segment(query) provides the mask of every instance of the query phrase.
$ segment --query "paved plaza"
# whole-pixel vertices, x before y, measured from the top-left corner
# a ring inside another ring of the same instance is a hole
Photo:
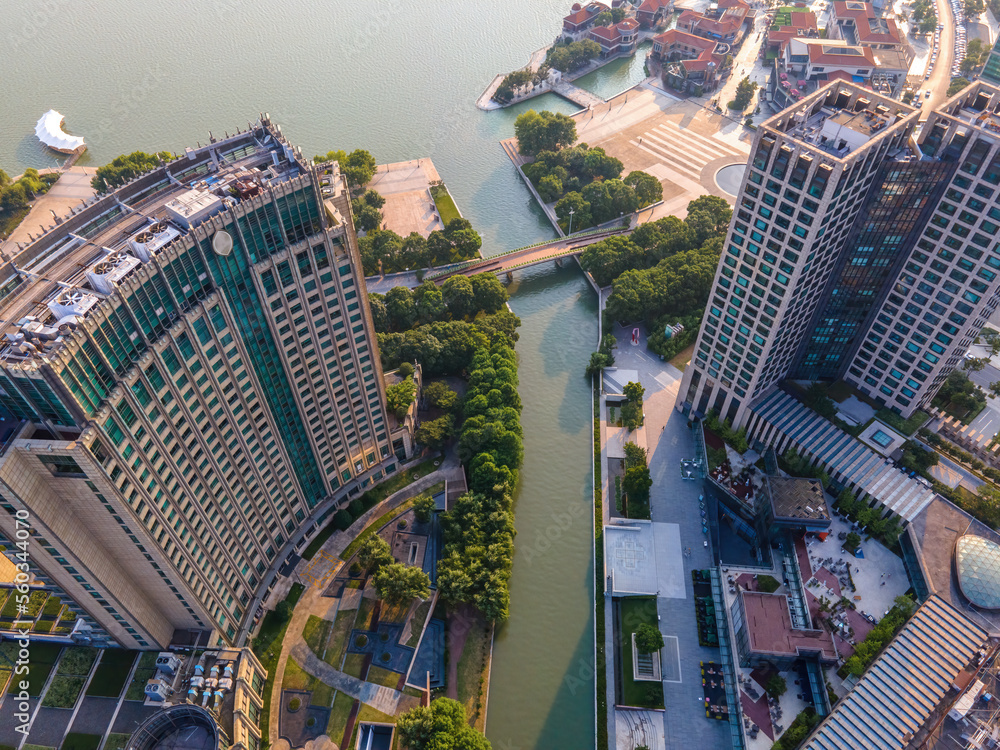
[[[414,160],[377,166],[375,175],[367,187],[376,191],[386,199],[382,210],[384,221],[384,227],[404,237],[414,231],[426,238],[432,231],[444,229],[429,190],[430,184],[441,180],[430,158],[422,158]]]
[[[711,194],[731,200],[735,198],[716,183],[716,173],[725,165],[747,163],[752,133],[740,123],[709,110],[694,100],[681,100],[648,82],[597,107],[575,115],[578,138],[592,147],[603,147],[607,154],[622,160],[625,174],[636,169],[656,176],[663,185],[663,203],[640,214],[640,222],[672,215],[684,217],[688,201],[705,194]]]
[[[70,215],[72,209],[94,196],[95,192],[90,183],[91,179],[96,173],[97,168],[74,166],[60,176],[59,180],[41,197],[35,201],[29,214],[15,229],[7,240],[0,243],[0,250],[10,256],[17,252],[17,243],[26,244],[31,241],[29,235],[37,238],[55,224],[55,218],[64,219]]]
[[[615,363],[619,368],[635,370],[644,389],[645,434],[652,480],[650,507],[654,529],[662,529],[670,538],[656,539],[656,554],[669,553],[668,572],[674,583],[663,588],[656,601],[665,648],[661,651],[665,712],[640,712],[650,724],[646,728],[649,747],[659,747],[665,750],[725,747],[730,743],[729,722],[708,719],[705,715],[700,661],[719,661],[719,650],[699,646],[691,570],[712,567],[711,549],[705,546],[698,506],[702,483],[682,480],[678,462],[695,454],[694,442],[685,417],[674,409],[682,371],[661,361],[647,350],[644,335],[634,347],[630,342],[631,330],[616,326],[613,332],[618,340]],[[618,747],[632,747],[638,726],[636,711],[609,711],[609,733],[616,735]],[[651,728],[656,726],[656,716],[662,724],[662,745]]]

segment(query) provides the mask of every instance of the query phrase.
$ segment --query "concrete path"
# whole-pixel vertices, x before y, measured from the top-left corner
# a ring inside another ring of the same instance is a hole
[[[290,654],[304,670],[324,683],[390,716],[395,715],[405,695],[400,691],[366,682],[339,671],[320,659],[305,643],[300,641],[292,647]]]
[[[53,215],[61,219],[66,218],[75,207],[92,197],[95,193],[89,182],[96,172],[96,168],[86,167],[72,167],[69,171],[65,172],[49,191],[34,202],[29,213],[7,240],[0,244],[0,248],[8,257],[16,253],[18,243],[25,244],[31,241],[29,234],[36,238],[57,223]]]
[[[431,183],[441,181],[430,157],[377,166],[375,174],[368,187],[376,191],[386,199],[382,210],[384,221],[383,228],[391,230],[403,237],[415,232],[426,238],[433,230],[442,230],[444,225],[437,213],[436,207],[430,192]]]

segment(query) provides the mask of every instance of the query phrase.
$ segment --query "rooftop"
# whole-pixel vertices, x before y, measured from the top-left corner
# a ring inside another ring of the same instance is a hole
[[[216,139],[142,175],[109,194],[98,197],[18,252],[10,261],[0,266],[0,333],[6,334],[0,344],[0,358],[9,361],[27,360],[53,354],[80,323],[112,291],[191,229],[220,210],[253,198],[265,189],[303,174],[310,169],[297,150],[286,144],[278,128],[264,116],[255,124],[224,139]],[[332,196],[334,186],[323,190]]]
[[[821,653],[823,660],[836,661],[837,651],[831,634],[824,630],[805,630],[792,627],[787,595],[744,591],[740,595],[745,614],[750,648],[756,654],[772,654],[776,656],[792,656],[809,653]]]
[[[768,476],[765,480],[773,514],[776,519],[797,520],[815,522],[831,522],[824,494],[822,484],[819,480],[793,477]]]
[[[973,534],[966,534],[957,541],[955,555],[959,586],[964,594],[972,603],[981,608],[995,610],[1000,609],[1000,545],[989,539]]]

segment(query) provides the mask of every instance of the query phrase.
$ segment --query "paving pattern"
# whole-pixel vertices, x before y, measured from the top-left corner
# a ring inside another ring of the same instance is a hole
[[[703,176],[714,180],[714,169],[711,174],[705,174],[709,169],[709,165],[719,159],[741,160],[746,158],[746,154],[717,139],[700,135],[693,130],[683,129],[671,121],[664,121],[634,139],[629,139],[629,144],[646,152],[657,159],[657,163],[646,170],[661,180],[667,180],[695,191],[700,189]]]

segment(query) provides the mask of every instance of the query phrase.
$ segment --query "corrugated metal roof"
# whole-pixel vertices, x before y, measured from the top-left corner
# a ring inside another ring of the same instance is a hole
[[[987,638],[987,634],[939,597],[934,596],[923,604],[884,652],[872,665],[853,690],[844,697],[803,746],[803,750],[901,750],[927,720],[946,694],[958,673],[968,665]]]
[[[775,390],[751,409],[754,413],[789,437],[798,451],[819,460],[835,478],[872,496],[881,504],[907,521],[912,521],[931,501],[935,495],[933,491],[890,464],[868,447],[781,390]]]

